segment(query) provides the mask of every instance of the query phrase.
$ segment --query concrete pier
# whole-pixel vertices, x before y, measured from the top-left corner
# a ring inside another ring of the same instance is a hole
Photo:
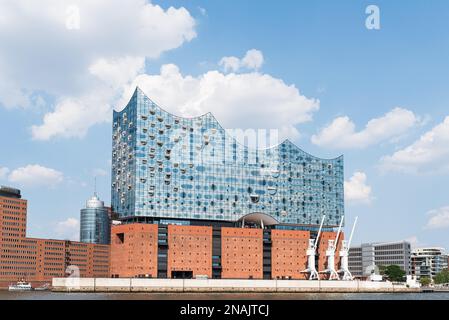
[[[350,281],[336,281],[318,280],[314,281],[302,280],[254,280],[232,279],[157,279],[135,278],[53,278],[52,285],[52,290],[59,292],[292,292],[315,293],[321,292],[326,293],[336,292],[345,293],[364,293],[383,292],[387,293],[396,292],[420,292],[420,288],[409,288],[404,284],[394,284],[390,282]]]

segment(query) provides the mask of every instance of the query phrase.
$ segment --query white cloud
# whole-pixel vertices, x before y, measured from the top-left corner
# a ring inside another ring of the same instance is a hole
[[[57,185],[62,182],[64,178],[62,173],[56,170],[35,164],[33,165],[28,165],[24,167],[17,168],[10,173],[8,177],[9,182],[17,184],[21,186],[31,187],[44,186],[53,187]]]
[[[55,231],[58,238],[60,238],[75,241],[79,241],[79,229],[80,225],[78,220],[74,218],[67,218],[66,220],[62,221],[56,223]]]
[[[371,186],[367,185],[367,177],[365,173],[360,171],[356,171],[353,175],[348,181],[344,181],[344,191],[345,199],[348,203],[359,204],[368,204],[372,201],[372,197],[371,192],[372,191]]]
[[[424,173],[449,172],[449,116],[447,116],[442,123],[437,125],[429,131],[425,133],[417,140],[410,145],[393,153],[392,155],[383,157],[381,160],[381,168],[386,171],[395,171],[419,173]]]
[[[145,60],[143,57],[130,57],[129,56],[119,59],[112,59],[108,60],[103,58],[98,60],[92,64],[89,68],[90,73],[95,76],[106,84],[110,86],[115,89],[120,87],[135,77],[144,70]]]
[[[57,136],[70,137],[82,137],[91,125],[111,120],[110,105],[114,103],[114,97],[121,95],[119,87],[144,65],[145,58],[155,58],[164,52],[178,47],[196,37],[196,22],[185,8],[170,8],[165,9],[142,0],[128,0],[125,6],[121,0],[101,0],[91,1],[71,0],[30,2],[25,0],[0,2],[0,78],[0,104],[6,108],[34,106],[33,96],[43,92],[51,101],[55,101],[54,110],[44,116],[43,124],[32,127],[33,138],[44,140]]]
[[[366,125],[364,129],[358,132],[355,129],[355,124],[346,116],[335,118],[331,124],[324,128],[317,134],[312,136],[311,141],[317,145],[332,148],[339,148],[344,149],[357,148],[361,149],[371,145],[396,138],[404,133],[419,122],[418,117],[411,111],[401,108],[395,108],[379,118],[371,119]]]
[[[319,101],[302,96],[296,86],[285,84],[281,79],[275,78],[270,75],[255,72],[238,74],[234,73],[224,74],[218,71],[209,71],[198,76],[182,75],[178,67],[172,64],[161,66],[160,73],[152,75],[146,74],[140,75],[128,86],[122,99],[117,105],[121,108],[127,103],[136,86],[140,87],[148,96],[162,107],[171,112],[183,116],[195,116],[211,112],[224,127],[230,129],[278,129],[280,138],[296,138],[300,135],[295,125],[312,120],[313,113],[319,109]]]
[[[260,68],[262,65],[264,61],[264,59],[263,55],[261,51],[255,49],[251,49],[246,52],[246,54],[242,60],[242,65],[247,68],[256,70]]]
[[[240,67],[240,59],[236,57],[232,56],[227,56],[229,57],[224,57],[220,60],[219,65],[222,66],[223,66],[225,72],[227,72],[231,71],[236,72]]]
[[[81,138],[85,136],[88,130],[92,125],[107,122],[109,122],[112,115],[112,105],[121,94],[124,85],[136,77],[144,68],[145,59],[137,57],[126,57],[118,59],[100,59],[92,64],[89,68],[89,72],[98,79],[91,89],[80,97],[67,97],[60,100],[56,105],[55,110],[45,114],[42,125],[32,125],[31,130],[33,139],[38,140],[47,140],[57,136],[66,138],[75,137]]]
[[[263,53],[260,50],[252,49],[247,51],[244,57],[240,59],[234,56],[230,56],[224,57],[220,60],[219,65],[222,66],[225,72],[229,72],[230,71],[234,72],[238,71],[242,68],[245,68],[249,70],[258,70],[262,65],[264,61]]]
[[[0,167],[0,179],[2,179],[6,178],[7,174],[9,173],[9,169],[6,167]]]
[[[440,208],[431,210],[427,212],[429,219],[426,225],[427,230],[428,229],[433,229],[448,228],[449,226],[449,206],[445,206]]]

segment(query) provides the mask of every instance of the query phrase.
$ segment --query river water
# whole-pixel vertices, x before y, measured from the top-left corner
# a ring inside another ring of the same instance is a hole
[[[0,291],[0,300],[279,300],[376,300],[449,300],[449,292],[419,293],[63,293],[47,291],[37,292],[18,292]]]

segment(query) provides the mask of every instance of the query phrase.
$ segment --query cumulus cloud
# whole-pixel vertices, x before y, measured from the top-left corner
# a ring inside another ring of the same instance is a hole
[[[408,146],[395,152],[391,155],[383,157],[381,160],[381,168],[386,171],[394,171],[418,173],[424,173],[449,172],[449,116],[447,116],[442,123],[437,125],[427,132],[423,134],[420,138]]]
[[[128,86],[122,99],[118,105],[123,106],[127,103],[136,86],[140,87],[151,99],[170,112],[183,116],[195,116],[211,112],[224,127],[230,129],[278,129],[280,138],[296,138],[300,135],[295,125],[312,120],[313,113],[319,109],[319,101],[303,96],[294,85],[288,85],[281,80],[270,75],[255,72],[224,74],[215,70],[197,76],[183,75],[175,64],[162,65],[159,74],[141,74]]]
[[[18,168],[14,170],[9,174],[8,178],[9,182],[22,186],[31,187],[37,187],[41,186],[54,187],[63,181],[64,178],[62,173],[56,170],[36,164]]]
[[[431,210],[427,212],[429,219],[426,225],[427,230],[428,229],[438,229],[445,228],[449,227],[449,206],[445,206],[440,208]]]
[[[96,61],[88,68],[90,73],[96,77],[97,81],[93,87],[89,89],[86,93],[78,97],[65,97],[58,101],[55,107],[54,111],[45,114],[42,125],[32,125],[31,130],[33,139],[38,140],[47,140],[57,136],[66,138],[75,137],[81,138],[85,136],[89,128],[93,125],[110,121],[112,109],[112,105],[117,99],[122,92],[124,85],[136,77],[144,68],[145,59],[140,57],[125,57],[114,59],[100,59]]]
[[[250,70],[258,70],[262,65],[264,61],[263,53],[256,49],[251,49],[246,52],[245,56],[241,59],[234,56],[230,56],[224,57],[220,60],[219,65],[223,67],[224,71],[227,72],[231,71],[234,72],[238,71],[243,68]]]
[[[401,108],[395,108],[379,118],[372,119],[368,122],[363,130],[357,132],[353,121],[348,116],[339,117],[333,120],[331,124],[324,128],[318,133],[310,138],[313,143],[320,146],[332,148],[347,149],[356,148],[361,149],[371,145],[396,138],[404,133],[412,127],[419,123],[419,118],[411,111]]]
[[[371,192],[372,191],[371,186],[367,185],[367,177],[365,173],[360,171],[356,171],[353,175],[348,181],[344,181],[344,187],[345,199],[348,203],[357,204],[368,204],[372,201],[372,197]]]
[[[75,241],[79,241],[79,229],[80,225],[78,220],[74,218],[67,218],[67,219],[63,221],[57,222],[55,228],[55,232],[58,237],[63,239]]]
[[[6,178],[7,174],[9,173],[9,169],[6,167],[0,167],[0,179],[2,179]]]
[[[196,37],[196,22],[185,8],[166,8],[140,0],[128,0],[125,6],[121,0],[99,0],[91,1],[71,0],[30,2],[25,0],[0,1],[0,71],[0,105],[7,108],[35,106],[33,98],[37,93],[44,92],[48,103],[54,101],[54,110],[44,116],[43,123],[32,128],[33,138],[43,140],[58,136],[69,137],[83,136],[90,125],[110,120],[114,95],[122,96],[119,87],[144,65],[145,58],[156,58],[163,52],[174,49]],[[62,128],[55,123],[62,122]],[[119,92],[111,93],[112,88]]]

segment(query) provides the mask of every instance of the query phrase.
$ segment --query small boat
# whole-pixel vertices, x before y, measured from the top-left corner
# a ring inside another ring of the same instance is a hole
[[[44,291],[49,290],[50,285],[48,284],[50,283],[46,283],[42,285],[42,286],[34,288],[35,291]]]
[[[15,284],[12,284],[8,286],[9,291],[28,291],[32,290],[32,287],[30,283],[28,282],[23,281],[19,281]]]

